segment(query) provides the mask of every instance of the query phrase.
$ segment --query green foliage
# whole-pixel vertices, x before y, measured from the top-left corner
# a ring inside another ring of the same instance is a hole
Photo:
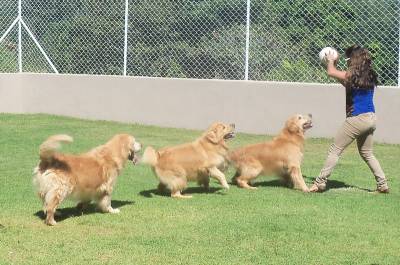
[[[345,48],[355,43],[362,45],[370,49],[374,59],[374,66],[378,73],[381,83],[387,85],[396,85],[398,70],[399,11],[400,5],[395,1],[374,1],[370,2],[360,1],[309,1],[303,0],[285,1],[268,1],[254,0],[252,8],[252,39],[261,40],[252,43],[253,56],[250,61],[252,65],[251,78],[262,80],[273,78],[273,80],[300,81],[318,82],[326,80],[326,73],[321,70],[321,66],[317,56],[322,47],[331,46],[337,48],[342,54]],[[288,64],[297,65],[299,60],[308,66],[296,69],[288,68]]]
[[[396,85],[398,76],[399,28],[399,18],[400,6],[397,0],[351,1],[344,0],[332,1],[317,0],[313,1],[301,0],[277,1],[251,0],[250,50],[249,67],[250,79],[307,82],[329,82],[317,56],[320,49],[326,46],[333,46],[343,53],[345,48],[355,43],[368,47],[373,54],[375,67],[382,85]],[[180,0],[170,1],[130,0],[129,5],[128,66],[128,75],[200,78],[244,79],[245,62],[246,0]],[[120,75],[123,70],[124,26],[124,1],[104,1],[90,0],[54,1],[46,0],[40,1],[24,0],[23,16],[27,23],[44,47],[61,73],[114,74]]]
[[[15,51],[5,48],[7,49],[0,49],[0,69],[5,72],[16,72],[17,70],[17,57]]]

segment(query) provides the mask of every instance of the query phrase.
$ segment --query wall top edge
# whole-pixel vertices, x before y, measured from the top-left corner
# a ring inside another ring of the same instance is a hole
[[[0,77],[5,76],[18,76],[37,77],[41,76],[48,77],[52,78],[53,77],[59,76],[68,78],[69,77],[73,78],[80,77],[86,78],[90,77],[97,78],[125,79],[148,80],[167,80],[184,81],[213,82],[226,82],[239,83],[270,84],[293,85],[321,86],[341,86],[340,84],[334,83],[321,83],[299,82],[275,81],[269,81],[247,80],[236,80],[214,79],[204,79],[182,78],[174,78],[158,77],[136,76],[109,75],[103,75],[81,74],[67,74],[45,73],[33,73],[25,72],[23,73],[0,73]],[[384,88],[400,89],[400,86],[378,86]]]

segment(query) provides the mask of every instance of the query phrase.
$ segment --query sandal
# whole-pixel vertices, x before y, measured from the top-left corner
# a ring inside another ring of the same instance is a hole
[[[383,187],[379,188],[379,186],[376,191],[379,193],[385,193],[385,194],[389,193],[389,188],[387,187],[381,188]]]
[[[312,192],[322,192],[326,190],[326,185],[325,183],[321,184],[323,183],[318,183],[314,182],[312,186],[310,187],[309,191]]]

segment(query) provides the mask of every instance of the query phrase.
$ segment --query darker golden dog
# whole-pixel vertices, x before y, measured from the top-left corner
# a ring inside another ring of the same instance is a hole
[[[49,225],[55,225],[54,215],[57,207],[65,198],[69,197],[78,201],[80,207],[93,201],[96,201],[98,206],[103,212],[118,213],[120,209],[115,209],[111,207],[111,194],[117,178],[128,159],[135,163],[137,160],[136,153],[141,147],[140,143],[136,142],[134,137],[127,134],[120,134],[115,136],[105,144],[97,147],[86,153],[79,155],[75,155],[65,154],[57,152],[62,142],[72,142],[72,138],[67,135],[55,135],[50,137],[40,145],[40,160],[39,165],[35,168],[33,181],[43,202],[43,208],[46,215],[45,223]]]
[[[209,185],[209,176],[217,179],[224,188],[229,189],[225,176],[219,169],[225,165],[228,148],[225,140],[234,137],[234,125],[228,125],[221,123],[214,123],[202,136],[193,142],[184,144],[177,146],[164,148],[157,151],[151,147],[146,148],[143,157],[142,162],[151,165],[160,182],[158,187],[161,192],[167,187],[171,192],[171,197],[180,198],[189,198],[192,196],[182,195],[181,191],[187,187],[187,181],[196,181],[207,189]]]
[[[253,180],[261,174],[275,174],[280,176],[286,184],[292,184],[295,189],[299,189],[307,193],[309,190],[304,181],[301,171],[301,165],[303,154],[304,138],[304,131],[312,127],[311,115],[305,116],[297,114],[289,118],[280,134],[271,141],[247,146],[235,150],[229,154],[229,159],[237,169],[236,173],[232,181],[240,187],[250,189],[255,189],[255,187],[250,186],[249,182]]]

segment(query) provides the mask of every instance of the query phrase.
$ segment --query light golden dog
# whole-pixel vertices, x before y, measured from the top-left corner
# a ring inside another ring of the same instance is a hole
[[[177,146],[164,148],[157,151],[151,147],[147,147],[143,155],[142,162],[151,165],[153,170],[158,177],[160,182],[158,188],[161,192],[168,188],[171,192],[171,197],[178,198],[190,198],[191,196],[181,194],[182,190],[186,188],[188,181],[196,181],[201,185],[208,189],[209,185],[209,177],[216,178],[224,188],[229,189],[225,176],[220,169],[225,166],[228,149],[225,140],[234,137],[234,124],[228,125],[219,122],[211,125],[207,131],[199,138],[193,142],[184,144]]]
[[[249,185],[249,182],[253,180],[261,174],[275,174],[281,177],[285,184],[289,184],[293,185],[295,189],[299,189],[307,193],[309,190],[304,181],[301,171],[301,166],[303,154],[304,140],[304,134],[306,130],[312,127],[311,115],[305,116],[298,114],[289,118],[280,134],[271,141],[247,146],[237,149],[230,153],[228,157],[231,162],[236,168],[236,173],[232,180],[233,183],[237,183],[239,187],[250,189],[257,189]]]
[[[115,136],[105,144],[97,147],[86,153],[77,155],[64,154],[57,152],[61,143],[66,143],[74,141],[69,135],[56,135],[49,137],[46,141],[41,144],[39,152],[40,156],[40,161],[38,166],[34,170],[34,175],[33,182],[37,189],[39,197],[43,200],[43,209],[46,215],[45,223],[49,225],[55,225],[54,215],[57,207],[65,198],[69,197],[78,201],[78,207],[82,207],[92,201],[96,201],[100,211],[112,213],[118,213],[120,209],[115,209],[111,207],[111,194],[118,175],[119,175],[127,160],[131,160],[134,164],[138,160],[136,154],[141,148],[140,143],[136,142],[134,137],[127,134],[120,134]]]

